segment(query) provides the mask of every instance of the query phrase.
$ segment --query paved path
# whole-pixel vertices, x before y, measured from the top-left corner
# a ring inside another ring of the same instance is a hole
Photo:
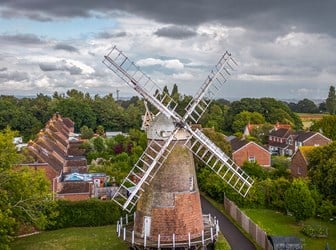
[[[233,250],[254,250],[256,249],[254,245],[249,241],[229,219],[210,203],[204,198],[201,195],[201,202],[202,206],[203,214],[210,214],[218,219],[220,228],[221,231],[229,243],[232,249]]]

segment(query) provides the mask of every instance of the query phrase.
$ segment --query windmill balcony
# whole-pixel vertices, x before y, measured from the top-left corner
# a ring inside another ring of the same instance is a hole
[[[137,233],[133,230],[134,222],[134,218],[135,214],[132,215],[127,215],[119,219],[117,223],[117,236],[125,241],[130,245],[132,249],[159,249],[163,248],[165,249],[169,248],[174,249],[205,249],[206,246],[214,243],[218,236],[219,230],[219,224],[217,219],[209,214],[203,215],[203,219],[204,229],[201,234],[197,235],[190,234],[184,235],[159,235],[149,237],[143,234]]]

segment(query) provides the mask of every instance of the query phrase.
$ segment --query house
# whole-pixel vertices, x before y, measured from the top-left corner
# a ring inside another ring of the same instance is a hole
[[[291,159],[291,163],[290,167],[291,173],[292,176],[297,178],[300,177],[306,177],[308,173],[308,167],[307,169],[308,164],[307,155],[311,152],[314,147],[315,146],[302,146],[298,148],[298,149],[293,155]]]
[[[299,131],[295,132],[290,129],[281,128],[276,130],[271,131],[269,135],[269,145],[268,143],[269,150],[272,154],[279,155],[291,156],[297,151],[300,146],[323,146],[331,142],[331,140],[318,132],[306,131]]]
[[[243,165],[245,161],[254,162],[258,163],[260,166],[269,167],[271,166],[271,155],[269,151],[265,148],[252,141],[248,141],[237,138],[235,138],[230,140],[230,142],[232,150],[232,158],[234,161],[238,166],[242,166]]]
[[[252,124],[248,123],[244,128],[243,135],[243,137],[249,136],[251,135],[253,130],[256,129],[262,128],[264,126],[268,124]],[[280,124],[278,121],[273,127],[272,131],[275,130],[282,129],[280,128],[287,129],[291,129],[291,125],[289,124]],[[269,126],[272,127],[272,125]]]
[[[299,132],[295,132],[293,136],[294,144],[294,148],[292,144],[290,148],[294,153],[299,147],[304,146],[323,146],[329,144],[331,141],[331,139],[330,139],[318,132],[306,131],[297,131]]]
[[[68,118],[63,118],[60,114],[56,113],[47,123],[44,129],[39,132],[36,139],[28,143],[28,150],[30,154],[34,159],[33,163],[25,164],[36,170],[42,169],[45,173],[51,184],[51,188],[55,199],[67,199],[74,200],[87,199],[95,195],[95,188],[102,188],[102,183],[106,183],[109,178],[106,174],[89,174],[88,171],[87,161],[84,155],[85,150],[81,147],[83,140],[74,133],[74,123]],[[86,178],[86,176],[91,176],[91,178]],[[76,179],[68,178],[71,176]]]
[[[276,129],[272,130],[269,134],[268,147],[269,152],[274,155],[290,155],[294,152],[290,152],[289,145],[294,144],[292,136],[293,133],[291,129],[283,128],[278,128],[280,129]]]

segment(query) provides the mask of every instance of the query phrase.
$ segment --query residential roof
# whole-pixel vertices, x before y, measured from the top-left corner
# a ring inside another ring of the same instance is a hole
[[[252,141],[249,141],[237,138],[233,138],[235,139],[230,140],[231,147],[233,152],[240,150],[240,149],[249,144],[253,144],[252,143],[256,145],[262,149],[268,152],[268,149]]]
[[[289,137],[291,134],[291,130],[289,129],[283,128],[279,128],[279,129],[271,131],[269,135],[271,136],[285,138]]]
[[[62,194],[67,194],[72,193],[70,194],[77,193],[88,193],[90,190],[90,183],[88,182],[78,182],[74,181],[72,182],[63,182],[63,186],[62,190],[57,193]]]
[[[249,143],[249,141],[243,140],[239,138],[235,137],[237,138],[235,138],[231,140],[230,141],[232,150],[235,151],[239,149]]]

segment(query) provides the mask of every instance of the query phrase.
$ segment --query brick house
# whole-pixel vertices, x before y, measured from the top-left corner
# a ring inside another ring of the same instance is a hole
[[[232,150],[232,158],[234,161],[238,166],[242,166],[243,165],[245,161],[254,162],[255,162],[262,166],[266,167],[270,167],[271,165],[271,155],[269,151],[265,148],[252,141],[248,141],[237,138],[235,138],[230,140],[230,142]]]
[[[301,177],[306,177],[308,173],[308,167],[307,169],[308,163],[307,155],[312,151],[311,150],[315,147],[313,146],[302,146],[298,148],[298,149],[293,155],[291,159],[291,166],[290,164],[291,175],[296,178]]]
[[[102,188],[100,183],[104,183],[109,177],[103,174],[96,178],[91,178],[74,180],[66,180],[66,176],[75,173],[79,175],[90,175],[88,172],[87,161],[84,155],[84,151],[81,147],[83,140],[82,140],[74,134],[74,123],[68,118],[63,118],[60,114],[56,113],[47,123],[44,129],[39,132],[36,139],[28,143],[28,151],[34,159],[33,163],[25,164],[36,170],[42,169],[45,173],[51,184],[51,189],[55,198],[60,199],[65,199],[76,200],[87,199],[95,195],[95,188]]]
[[[291,156],[297,151],[299,147],[304,146],[323,146],[331,142],[331,140],[318,132],[306,131],[301,131],[293,132],[291,129],[282,128],[275,130],[271,131],[269,135],[269,141],[268,146],[269,150],[272,154],[279,155]]]

